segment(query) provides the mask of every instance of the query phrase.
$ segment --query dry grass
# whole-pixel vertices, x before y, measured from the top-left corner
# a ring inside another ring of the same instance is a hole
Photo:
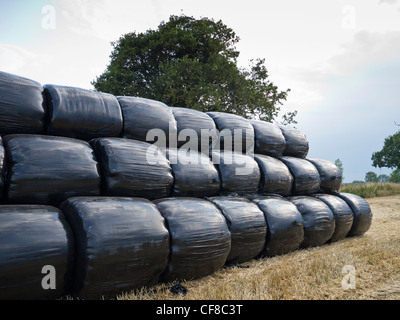
[[[347,183],[341,185],[340,192],[346,192],[358,195],[364,198],[368,198],[377,197],[387,196],[400,195],[400,183],[395,183],[385,182],[387,183],[379,182],[375,183],[371,182],[372,183]]]
[[[338,299],[399,300],[400,294],[400,196],[392,196],[367,199],[371,207],[374,216],[372,225],[369,231],[361,237],[347,238],[339,242],[305,250],[298,250],[286,255],[258,260],[253,260],[244,264],[250,268],[234,268],[222,269],[207,277],[182,283],[188,290],[187,295],[176,295],[167,290],[169,285],[160,284],[149,290],[143,290],[137,294],[132,293],[118,296],[117,299],[128,300],[179,300],[287,300],[300,299],[305,300]],[[343,275],[342,269],[346,264],[355,267],[355,289],[343,289],[342,284]]]

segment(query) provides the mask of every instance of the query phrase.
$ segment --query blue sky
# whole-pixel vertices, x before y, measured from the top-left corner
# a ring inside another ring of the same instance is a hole
[[[68,85],[91,89],[91,81],[106,69],[112,49],[111,43],[127,32],[141,32],[156,28],[162,20],[167,20],[171,14],[186,14],[197,18],[206,17],[221,20],[235,31],[240,38],[237,48],[240,52],[239,65],[246,67],[250,59],[265,58],[271,80],[282,90],[291,89],[288,99],[282,107],[283,111],[298,110],[297,126],[308,138],[310,145],[309,157],[317,157],[332,160],[339,158],[343,161],[345,181],[363,180],[367,171],[389,174],[391,170],[372,168],[370,159],[373,152],[381,149],[385,138],[400,129],[393,122],[400,123],[400,0],[314,0],[246,1],[206,0],[202,1],[178,0],[127,1],[123,0],[54,0],[6,1],[0,0],[0,70],[13,73],[44,83]]]

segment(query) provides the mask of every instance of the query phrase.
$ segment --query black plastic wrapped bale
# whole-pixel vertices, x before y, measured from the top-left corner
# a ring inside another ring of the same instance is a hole
[[[285,148],[283,152],[283,156],[291,156],[305,159],[309,151],[309,143],[304,134],[296,128],[290,125],[282,125],[278,124],[279,128],[281,129],[282,133],[285,138],[286,142]]]
[[[95,152],[100,165],[103,184],[103,194],[109,196],[118,196],[141,197],[153,199],[169,196],[174,180],[169,162],[164,153],[156,146],[142,141],[120,138],[98,138],[90,142]]]
[[[6,168],[5,165],[5,153],[3,144],[3,140],[0,135],[0,202],[3,198],[4,184]]]
[[[235,193],[239,195],[258,193],[261,174],[257,163],[252,156],[238,153],[224,151],[226,152],[212,152],[211,157],[212,161],[218,169],[221,182],[221,188],[220,195],[227,195]]]
[[[321,183],[319,173],[313,164],[307,160],[294,157],[285,156],[280,158],[279,158],[282,162],[286,164],[290,171],[294,179],[292,193],[294,195],[307,195],[319,192]]]
[[[352,226],[354,218],[353,217],[353,213],[351,209],[344,200],[337,196],[329,194],[315,194],[314,196],[328,205],[332,212],[334,216],[335,220],[335,230],[330,241],[335,242],[341,240],[345,238],[349,232]]]
[[[222,197],[216,197],[208,198],[208,200],[214,203],[220,210],[226,219],[231,235],[231,249],[226,261],[226,264],[236,264],[248,261],[258,256],[264,248],[267,232],[267,226],[263,212],[258,207],[256,204],[245,198],[239,197]]]
[[[250,121],[240,116],[234,114],[219,112],[206,112],[214,121],[219,132],[219,146],[213,147],[213,151],[219,148],[219,150],[232,151],[242,153],[246,153],[252,155],[254,154],[254,129]]]
[[[152,143],[155,142],[158,147],[164,148],[169,146],[174,147],[177,142],[177,127],[175,118],[170,107],[159,101],[139,97],[121,96],[117,97],[122,111],[124,126],[122,135],[123,137]],[[169,138],[172,139],[170,144]]]
[[[175,107],[170,107],[176,120],[178,137],[177,146],[178,148],[190,141],[190,146],[197,147],[197,152],[209,153],[210,145],[218,139],[218,134],[216,126],[212,118],[205,113],[197,110],[187,108]]]
[[[165,282],[170,282],[178,280],[187,280],[200,278],[208,275],[223,267],[229,254],[231,245],[231,236],[225,219],[217,207],[210,202],[204,199],[192,198],[175,198],[171,197],[154,201],[163,216],[166,220],[168,229],[170,234],[170,254],[168,266],[164,275],[161,280]]]
[[[358,236],[362,235],[368,231],[372,223],[373,214],[369,205],[367,201],[361,197],[357,195],[349,193],[338,193],[337,195],[345,201],[353,211],[354,219],[352,226],[347,236],[349,237]]]
[[[317,159],[311,158],[306,160],[310,161],[314,165],[319,173],[321,182],[320,189],[321,193],[335,193],[339,191],[342,181],[342,175],[340,169],[332,161],[324,159]]]
[[[331,239],[335,229],[335,221],[333,213],[328,206],[322,201],[316,198],[308,196],[297,196],[287,198],[295,204],[302,215],[304,223],[304,239],[300,246],[302,248],[312,247],[324,245]]]
[[[74,256],[74,238],[72,232],[61,211],[55,207],[38,205],[1,205],[0,210],[0,300],[29,300],[58,299],[70,293],[73,278]]]
[[[46,97],[48,113],[47,126],[47,134],[57,136],[64,136],[88,141],[94,138],[103,137],[118,137],[121,133],[123,125],[122,114],[118,101],[114,95],[94,91],[80,88],[47,84],[44,87],[44,92]]]
[[[276,124],[264,121],[258,120],[250,120],[251,123],[254,129],[255,137],[255,154],[261,154],[266,155],[274,157],[279,157],[283,156],[283,151],[285,150],[286,142],[281,130]]]
[[[11,203],[52,205],[56,206],[67,198],[75,196],[91,196],[100,195],[100,176],[98,172],[97,163],[93,150],[87,142],[71,138],[39,135],[7,135],[3,139],[6,155],[6,164],[7,168],[6,179],[6,200]]]
[[[218,172],[208,155],[194,151],[187,152],[187,151],[176,149],[169,149],[166,154],[169,160],[174,178],[174,182],[172,190],[172,196],[181,197],[202,197],[218,195],[220,190],[220,181]]]
[[[255,202],[264,214],[267,222],[267,227],[268,229],[265,248],[261,254],[268,257],[279,255],[286,254],[299,248],[304,239],[304,224],[302,216],[295,205],[283,197],[266,196],[262,196],[251,200]]]
[[[63,202],[60,207],[71,227],[76,239],[76,264],[73,288],[73,296],[85,299],[96,299],[101,297],[114,298],[116,294],[120,294],[146,286],[150,286],[158,282],[168,263],[169,247],[169,234],[163,218],[157,208],[151,201],[140,198],[106,197],[74,197]]]
[[[283,196],[287,196],[291,195],[293,186],[293,177],[288,168],[282,161],[273,157],[269,156],[256,154],[254,158],[257,162],[259,166],[261,175],[260,182],[260,192],[270,194],[278,194]]]
[[[34,134],[40,134],[44,132],[45,126],[44,124],[46,111],[44,106],[43,89],[42,85],[35,81],[26,78],[0,71],[0,135],[21,133]]]

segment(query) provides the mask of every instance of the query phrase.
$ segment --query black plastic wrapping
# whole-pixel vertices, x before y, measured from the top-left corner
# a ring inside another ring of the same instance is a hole
[[[280,124],[278,125],[281,130],[286,142],[285,148],[283,152],[283,156],[289,156],[301,158],[306,158],[309,150],[309,143],[305,136],[301,131],[294,127],[290,125],[282,125]]]
[[[219,150],[222,150],[246,153],[251,155],[254,154],[254,129],[250,121],[240,116],[234,114],[219,112],[206,112],[214,121],[219,132],[219,141],[216,143],[219,143]],[[215,148],[212,150],[216,150]]]
[[[341,240],[345,238],[349,232],[352,226],[354,218],[353,217],[353,213],[351,209],[344,200],[337,196],[329,194],[315,194],[314,196],[328,205],[332,212],[334,216],[335,220],[335,230],[330,241],[333,242]]]
[[[218,195],[220,190],[220,181],[218,172],[208,155],[207,155],[193,151],[188,152],[177,149],[169,149],[166,153],[169,160],[174,178],[174,182],[172,190],[172,196],[181,197],[201,197]]]
[[[101,137],[111,137],[120,135],[123,127],[122,113],[117,99],[114,95],[73,87],[48,84],[44,86],[44,92],[46,97],[48,113],[47,126],[47,134],[57,136],[64,136],[88,141],[94,138]]]
[[[175,146],[177,142],[177,128],[176,121],[170,107],[159,101],[139,97],[119,96],[117,98],[121,108],[123,116],[124,126],[122,135],[123,137],[151,143],[155,142],[157,146],[162,148]],[[160,129],[163,134],[163,138],[160,138],[156,133],[154,137],[151,133],[147,133],[153,129]],[[170,144],[170,136],[172,140]]]
[[[169,248],[169,234],[163,218],[155,205],[148,200],[139,198],[107,197],[74,197],[63,202],[60,207],[72,229],[76,240],[76,258],[75,279],[73,287],[73,296],[85,299],[96,299],[102,297],[115,298],[114,294],[119,294],[157,283],[168,262]]]
[[[251,123],[254,129],[255,137],[255,154],[261,154],[266,155],[274,157],[279,157],[283,156],[283,152],[286,146],[286,141],[284,137],[280,128],[275,124],[264,121],[258,120],[250,120]]]
[[[0,202],[3,198],[4,186],[5,174],[6,170],[5,163],[5,152],[3,144],[3,140],[0,135]]]
[[[265,216],[268,230],[265,248],[261,254],[263,256],[273,256],[285,254],[295,250],[299,248],[304,239],[304,225],[303,218],[296,206],[285,198],[272,196],[261,196],[253,199]]]
[[[43,87],[37,82],[23,77],[0,71],[0,135],[23,133],[32,134],[39,134],[43,133],[45,128],[44,123],[46,110],[45,109],[43,95]]]
[[[154,201],[167,222],[167,226],[170,234],[170,254],[168,266],[164,275],[161,281],[168,282],[179,280],[187,280],[200,278],[208,275],[223,267],[229,254],[231,246],[231,235],[224,217],[216,206],[204,199],[192,198],[175,198],[171,197]]]
[[[70,293],[72,281],[74,262],[74,238],[72,232],[61,211],[55,207],[38,205],[1,205],[0,210],[0,300],[29,300],[58,299]],[[43,287],[42,282],[46,285],[55,285],[54,289]],[[44,266],[51,266],[55,269],[49,272]]]
[[[357,195],[349,193],[338,193],[337,195],[345,201],[353,211],[354,218],[352,226],[347,236],[350,237],[356,236],[360,236],[366,233],[369,229],[372,223],[373,214],[369,205],[367,201],[361,197]]]
[[[263,193],[278,194],[283,196],[287,196],[291,195],[293,186],[293,177],[288,168],[282,161],[273,157],[269,156],[256,154],[254,158],[257,162],[259,166],[261,175],[260,182],[260,192]]]
[[[264,248],[267,232],[267,226],[263,212],[258,207],[258,206],[247,199],[242,197],[222,197],[216,197],[208,198],[208,200],[214,203],[220,210],[226,219],[231,235],[231,249],[226,261],[226,264],[236,264],[248,261],[258,256]]]
[[[342,181],[342,175],[340,170],[331,160],[310,158],[306,160],[311,162],[315,166],[319,173],[321,182],[320,189],[321,193],[335,193],[339,191]]]
[[[218,139],[218,134],[216,126],[213,120],[210,116],[203,112],[196,110],[187,108],[175,107],[171,107],[171,109],[175,118],[177,126],[177,132],[178,136],[177,147],[181,147],[182,145],[186,144],[188,139],[193,139],[192,135],[195,133],[196,141],[190,141],[194,142],[193,145],[197,146],[197,151],[208,154],[211,144]],[[187,138],[186,133],[193,133]]]
[[[331,238],[335,230],[335,221],[333,213],[328,206],[322,201],[316,198],[308,196],[297,196],[287,198],[295,204],[302,215],[304,223],[304,239],[300,246],[302,248],[320,246],[326,244]]]
[[[321,183],[318,171],[312,163],[304,159],[293,157],[285,156],[278,159],[286,164],[290,171],[294,179],[292,193],[294,195],[307,195],[319,192]]]
[[[228,152],[212,152],[211,159],[218,169],[220,175],[221,187],[220,195],[227,195],[234,193],[241,195],[255,193],[259,192],[259,186],[261,174],[257,163],[252,156],[233,152]]]
[[[74,196],[92,196],[100,194],[100,178],[93,150],[87,142],[71,138],[39,135],[16,135],[3,136],[6,158],[7,171],[6,176],[6,200],[11,203],[52,205],[56,206],[64,200]]]
[[[142,141],[120,138],[99,138],[90,141],[97,158],[100,165],[103,184],[103,195],[116,196],[143,197],[149,199],[154,199],[169,196],[174,181],[171,168],[168,160],[163,152],[156,146]]]

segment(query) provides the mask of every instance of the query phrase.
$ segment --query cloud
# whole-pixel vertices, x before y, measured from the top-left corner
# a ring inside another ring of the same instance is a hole
[[[40,54],[17,45],[5,44],[0,44],[0,70],[11,73],[16,74],[27,77],[30,77],[37,74],[51,64],[51,56],[46,54]]]
[[[157,3],[153,1],[141,1],[141,2],[121,0],[122,1],[108,0],[62,0],[57,3],[58,9],[64,21],[64,27],[79,35],[96,37],[108,41],[115,41],[124,33],[138,31],[142,32],[147,30],[150,25],[154,24],[154,28],[159,24],[160,10],[156,7]]]
[[[377,171],[371,165],[371,157],[372,153],[381,149],[384,138],[398,130],[393,121],[400,121],[398,111],[400,104],[400,97],[398,93],[400,82],[398,75],[400,71],[400,31],[380,32],[371,32],[363,31],[355,34],[351,41],[342,46],[342,52],[332,57],[314,68],[302,69],[298,68],[295,73],[297,81],[301,80],[306,91],[313,92],[320,95],[320,101],[309,108],[299,110],[298,121],[298,128],[308,135],[310,142],[310,152],[312,157],[320,157],[333,160],[340,158],[344,164],[346,181],[350,182],[354,180],[362,180],[367,171]]]
[[[398,0],[380,0],[379,3],[380,4],[386,4],[384,3],[391,5],[396,4],[400,1]]]

